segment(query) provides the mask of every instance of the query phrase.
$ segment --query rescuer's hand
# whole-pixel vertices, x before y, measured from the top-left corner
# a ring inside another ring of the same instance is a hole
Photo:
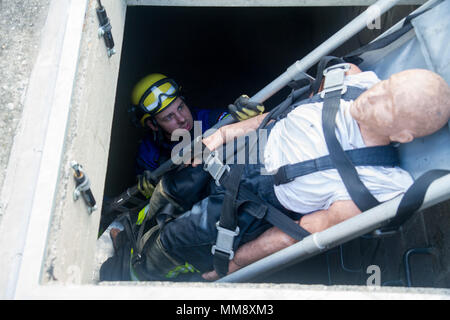
[[[144,195],[147,199],[151,197],[155,189],[151,176],[151,172],[149,171],[144,171],[144,173],[143,174],[138,176],[138,182],[137,186],[142,195]]]
[[[236,100],[234,104],[230,104],[228,108],[230,113],[236,120],[241,121],[254,117],[263,113],[265,109],[263,105],[259,103],[255,102],[250,102],[248,95],[242,95]]]

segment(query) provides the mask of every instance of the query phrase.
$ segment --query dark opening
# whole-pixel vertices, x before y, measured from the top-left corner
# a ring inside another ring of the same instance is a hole
[[[133,166],[141,133],[130,122],[127,111],[130,105],[131,90],[138,80],[147,74],[158,72],[173,78],[182,86],[188,106],[200,108],[225,108],[242,94],[253,95],[281,74],[292,64],[306,55],[363,11],[365,7],[319,7],[221,8],[130,6],[127,10],[126,21],[120,68],[105,190],[105,197],[115,197],[137,182]],[[291,281],[290,276],[295,273],[297,281],[304,283],[319,283],[330,284],[330,258],[338,265],[344,263],[351,269],[358,269],[360,262],[355,260],[343,262],[342,253],[336,250],[326,255],[321,255],[303,263],[304,272],[285,272],[280,279]],[[398,7],[382,17],[381,29],[365,30],[331,54],[341,56],[369,42],[413,10],[412,6]],[[268,100],[265,104],[269,110],[276,105],[290,92],[284,88],[280,93]],[[315,69],[311,68],[310,74],[315,77]],[[345,277],[343,283],[349,284],[349,278]],[[350,273],[355,278],[360,276]]]

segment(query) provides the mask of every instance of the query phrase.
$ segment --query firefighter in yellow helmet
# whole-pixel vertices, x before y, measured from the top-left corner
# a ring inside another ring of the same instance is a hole
[[[143,128],[147,127],[155,131],[162,129],[162,133],[168,137],[175,129],[182,128],[189,130],[193,127],[193,118],[192,114],[180,95],[180,89],[175,81],[161,74],[155,73],[147,76],[140,80],[135,86],[132,92],[132,109],[140,124]]]
[[[213,109],[199,109],[189,108],[181,94],[179,85],[172,79],[160,73],[153,73],[144,77],[135,85],[131,95],[132,106],[130,110],[133,122],[138,126],[148,130],[139,147],[136,165],[136,173],[138,177],[138,187],[142,194],[149,198],[155,189],[149,178],[148,172],[156,169],[165,161],[170,158],[171,150],[178,142],[171,141],[170,137],[174,130],[178,129],[193,130],[194,121],[200,121],[202,126],[202,133],[209,129],[219,121],[230,115],[241,121],[262,113],[265,107],[255,104],[249,103],[247,95],[240,97],[234,104],[229,106],[229,111]]]

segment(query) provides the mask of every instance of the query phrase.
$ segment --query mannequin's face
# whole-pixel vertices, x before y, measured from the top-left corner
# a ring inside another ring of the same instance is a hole
[[[372,134],[389,136],[397,134],[399,130],[404,129],[398,125],[395,113],[395,106],[390,88],[390,83],[389,79],[378,83],[364,93],[354,101],[351,110],[351,114],[361,127],[365,127],[365,130],[369,130]]]
[[[393,122],[394,106],[393,97],[390,91],[389,84],[389,80],[383,80],[373,86],[373,87],[366,91],[359,97],[355,101],[352,107],[352,115],[360,122],[367,122],[367,124],[372,124],[373,126],[385,128],[391,128]]]
[[[421,137],[433,133],[446,124],[450,116],[450,102],[446,99],[450,99],[450,89],[443,79],[431,71],[417,69],[408,70],[392,75],[389,79],[381,81],[365,92],[355,100],[350,110],[353,117],[358,123],[363,135],[374,137],[384,137],[387,141],[408,142],[417,137]]]

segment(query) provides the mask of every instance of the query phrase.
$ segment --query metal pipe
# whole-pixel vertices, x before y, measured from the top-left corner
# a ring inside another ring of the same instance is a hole
[[[405,275],[408,288],[413,286],[412,281],[412,275],[410,261],[411,255],[416,254],[420,254],[437,255],[437,250],[433,247],[428,247],[424,248],[413,248],[408,250],[404,255],[403,259],[405,271]]]
[[[371,6],[357,17],[302,59],[296,62],[287,69],[286,71],[249,99],[252,101],[261,103],[265,101],[284,87],[300,73],[306,71],[320,60],[324,56],[325,56],[341,45],[368,25],[372,21],[380,16],[399,2],[401,0],[380,0]]]
[[[325,230],[321,232],[315,233],[305,238],[301,241],[222,278],[216,282],[243,282],[251,280],[258,276],[265,275],[272,273],[307,259],[313,256],[386,225],[395,217],[398,207],[403,196],[399,196],[389,201],[381,204],[354,217]],[[434,181],[429,187],[425,195],[424,201],[418,212],[443,201],[450,199],[450,173]]]

